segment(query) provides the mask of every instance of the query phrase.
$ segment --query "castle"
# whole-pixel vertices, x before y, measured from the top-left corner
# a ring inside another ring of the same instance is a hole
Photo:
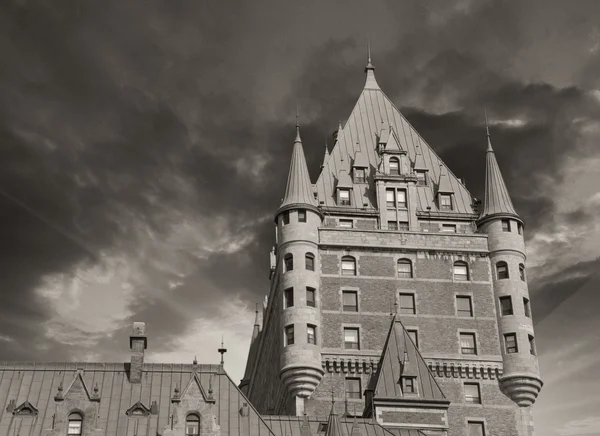
[[[537,359],[525,264],[524,225],[514,208],[498,166],[488,133],[485,196],[482,208],[378,86],[369,57],[364,88],[347,122],[339,127],[331,154],[327,148],[317,184],[311,184],[298,125],[284,198],[275,215],[276,245],[271,254],[270,290],[261,310],[257,312],[244,378],[238,387],[220,365],[144,363],[148,341],[145,323],[135,323],[130,338],[131,360],[126,363],[0,363],[0,436],[176,436],[225,435],[262,436],[533,436],[531,408],[542,386]]]

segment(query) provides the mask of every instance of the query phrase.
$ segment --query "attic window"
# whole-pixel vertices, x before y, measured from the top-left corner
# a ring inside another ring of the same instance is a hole
[[[427,182],[426,173],[425,171],[416,171],[417,182],[417,186],[427,186]]]
[[[402,386],[402,390],[404,394],[414,394],[416,393],[415,382],[415,377],[403,377],[401,378]]]
[[[452,198],[450,194],[440,194],[439,199],[440,206],[440,210],[445,211],[452,211],[453,209]]]
[[[344,205],[348,206],[351,204],[350,201],[350,190],[348,189],[338,189],[338,204],[340,205]]]
[[[354,176],[354,182],[357,183],[365,183],[365,169],[363,168],[354,168],[353,172]]]
[[[146,414],[146,413],[143,409],[139,408],[135,408],[131,413],[132,416],[145,416]]]

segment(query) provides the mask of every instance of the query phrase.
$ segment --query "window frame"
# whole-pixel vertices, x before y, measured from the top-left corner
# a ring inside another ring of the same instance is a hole
[[[505,232],[510,232],[512,231],[511,220],[509,219],[502,219],[501,221],[502,231]]]
[[[284,309],[286,309],[294,306],[294,289],[295,288],[292,287],[284,289]]]
[[[410,279],[414,278],[414,274],[412,261],[410,259],[406,258],[401,258],[397,260],[396,271],[398,279],[399,278],[407,279],[406,278]],[[400,271],[400,265],[408,265],[408,267],[406,271]]]
[[[453,205],[452,194],[439,194],[439,210],[442,211],[452,211],[453,209]]]
[[[419,331],[416,329],[407,328],[406,330],[409,337],[417,349],[419,348]],[[415,334],[414,335],[414,336],[411,335]]]
[[[353,229],[354,227],[354,221],[351,219],[339,219],[338,222],[338,227],[343,228],[348,228]],[[349,226],[347,225],[344,224],[349,224]],[[341,224],[343,223],[344,225]]]
[[[496,279],[498,280],[502,280],[509,279],[510,277],[509,271],[508,264],[506,261],[498,261],[495,266],[496,266]]]
[[[508,295],[506,295],[498,297],[500,308],[500,315],[503,316],[511,316],[515,314],[514,307],[512,300],[512,296]],[[504,302],[508,302],[508,304],[505,308]]]
[[[477,338],[475,332],[470,332],[461,331],[459,333],[459,337],[460,355],[478,355]],[[463,337],[469,337],[473,339],[473,347],[463,347],[463,340],[462,342]],[[464,350],[468,350],[467,352]],[[472,350],[472,352],[469,351]]]
[[[354,183],[366,183],[366,169],[361,167],[354,167],[353,170],[353,175]]]
[[[408,202],[407,193],[406,189],[398,188],[396,194],[396,207],[400,209],[407,209]],[[403,199],[403,201],[401,201],[401,196]]]
[[[293,270],[294,263],[293,258],[293,254],[291,253],[286,253],[284,256],[284,267],[285,271],[284,272],[286,273]]]
[[[442,223],[441,228],[441,232],[444,233],[456,233],[458,232],[458,228],[456,224],[452,224]]]
[[[461,261],[455,261],[453,264],[453,280],[456,281],[462,282],[466,282],[470,281],[470,271],[468,263],[464,261],[460,260]],[[458,267],[464,267],[466,272],[466,274],[457,274],[456,269]]]
[[[416,377],[410,376],[401,376],[401,381],[402,393],[405,394],[417,394],[417,386],[415,382],[416,381]]]
[[[357,262],[355,256],[346,255],[341,257],[340,263],[341,269],[341,275],[344,276],[356,276],[357,274]],[[347,266],[350,261],[353,267],[352,269],[346,268],[344,268],[345,261]],[[350,271],[346,273],[344,271]]]
[[[520,280],[524,282],[526,281],[525,270],[525,266],[523,263],[519,263],[519,274]]]
[[[306,287],[306,306],[316,308],[316,289],[311,287]],[[308,296],[312,294],[312,300],[308,298],[310,297]]]
[[[186,415],[185,426],[185,436],[199,436],[200,434],[200,416],[196,413],[191,412],[193,413],[189,413]],[[192,423],[196,423],[196,432],[194,433],[190,433],[189,430],[189,423]],[[196,418],[194,419],[189,419],[191,418]]]
[[[388,230],[393,231],[398,231],[398,225],[397,221],[388,221]]]
[[[343,327],[343,349],[350,350],[360,350],[360,342],[361,344],[360,337],[360,328],[358,327]],[[357,342],[350,342],[346,341],[346,334],[347,330],[349,332],[356,332],[356,334]],[[356,344],[356,346],[346,346],[349,344]]]
[[[471,434],[471,430],[470,426],[473,425],[477,425],[479,430],[480,429],[481,429],[481,433],[480,431],[481,436],[486,436],[487,432],[486,434],[485,424],[483,421],[473,420],[468,420],[467,423],[467,436],[480,436]]]
[[[465,318],[473,318],[474,316],[473,304],[472,297],[471,295],[455,295],[456,310],[456,314],[458,317]],[[469,308],[468,315],[464,315],[462,314],[467,312],[463,309],[461,309],[459,305],[459,301],[468,301]]]
[[[282,213],[282,223],[284,226],[290,224],[290,218],[289,211],[287,210],[283,212]]]
[[[389,175],[394,176],[399,176],[400,174],[400,163],[399,159],[395,157],[391,157],[389,160]],[[392,169],[395,168],[394,170]]]
[[[306,223],[307,221],[307,213],[306,209],[298,209],[298,222],[302,223]]]
[[[528,333],[529,350],[531,355],[536,356],[537,356],[537,350],[535,342],[535,338],[533,335],[529,334]]]
[[[306,253],[305,254],[305,269],[309,271],[315,271],[315,256],[312,252],[308,252]]]
[[[345,377],[345,389],[346,397],[350,399],[362,399],[362,381],[360,377]],[[348,382],[357,382],[358,391],[350,390],[349,387],[350,387]]]
[[[67,436],[82,436],[83,432],[83,428],[84,418],[83,413],[77,410],[72,411],[68,414],[67,421]],[[72,421],[74,423],[78,423],[78,432],[71,432],[72,428],[76,428],[71,426]]]
[[[356,313],[359,311],[358,292],[359,291],[347,290],[342,290],[342,312]],[[345,304],[344,297],[346,295],[353,295],[355,299],[356,304],[355,306],[347,305]],[[353,306],[356,310],[350,310]]]
[[[350,192],[351,190],[347,188],[338,188],[338,205],[343,206],[351,206],[351,197]],[[345,198],[347,193],[347,199]]]
[[[417,178],[417,182],[416,186],[427,186],[427,171],[420,170],[416,170],[415,173]]]
[[[317,345],[317,326],[312,324],[307,324],[307,344],[316,345]],[[311,342],[311,336],[310,332],[312,329],[312,341],[314,342]]]
[[[399,304],[398,311],[399,309],[399,314],[404,315],[416,315],[417,311],[416,310],[416,296],[414,292],[399,292]],[[412,307],[407,306],[403,308],[403,297],[410,297],[411,303],[412,303]]]
[[[525,317],[530,318],[532,317],[531,312],[530,301],[528,298],[524,297],[523,298],[524,313]]]
[[[463,387],[464,397],[465,403],[472,404],[482,404],[481,393],[481,388],[479,383],[475,382],[464,382]],[[468,395],[468,391],[467,387],[476,389],[476,396]]]
[[[396,209],[397,207],[397,200],[396,189],[394,188],[389,188],[387,189],[386,190],[386,208],[389,209]],[[391,196],[391,201],[390,199]]]
[[[295,344],[295,332],[294,325],[293,323],[284,327],[284,341],[285,347],[290,346]],[[291,337],[291,342],[290,340]]]
[[[409,222],[405,221],[399,221],[398,224],[398,231],[410,231]]]
[[[504,340],[504,344],[505,354],[518,354],[519,352],[518,341],[518,337],[516,333],[507,333],[503,335]],[[509,338],[513,338],[514,340],[514,346],[509,346],[509,341],[508,343]]]

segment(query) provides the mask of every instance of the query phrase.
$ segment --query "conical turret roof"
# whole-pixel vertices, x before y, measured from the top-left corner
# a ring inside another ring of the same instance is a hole
[[[314,196],[307,165],[301,139],[299,126],[297,124],[296,129],[296,135],[292,155],[285,194],[282,203],[277,212],[276,216],[283,211],[297,207],[311,208],[318,212],[317,206],[317,202]]]

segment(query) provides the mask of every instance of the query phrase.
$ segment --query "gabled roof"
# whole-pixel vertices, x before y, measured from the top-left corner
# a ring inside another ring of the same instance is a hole
[[[372,65],[367,67],[367,81],[346,123],[338,133],[336,142],[316,184],[319,201],[326,207],[337,207],[335,192],[336,184],[342,168],[349,172],[352,158],[359,149],[365,155],[370,172],[379,167],[380,158],[376,152],[378,138],[389,134],[390,125],[396,134],[400,147],[406,151],[411,167],[417,159],[417,146],[422,154],[422,161],[429,172],[430,179],[437,182],[440,176],[439,157],[405,118],[379,87],[375,78]],[[448,170],[448,181],[455,195],[455,213],[473,213],[471,195],[452,173]],[[351,204],[361,206],[367,202],[367,208],[377,208],[377,200],[373,182],[370,178],[368,183],[353,185]],[[417,210],[426,211],[429,205],[432,212],[439,211],[435,199],[434,182],[425,186],[417,186]]]
[[[329,421],[329,417],[319,417],[281,416],[270,415],[262,417],[276,436],[305,436],[307,431],[307,426],[309,428],[312,436],[325,436],[325,432],[319,430],[323,425],[327,426]],[[358,429],[363,436],[425,436],[425,434],[417,429],[400,427],[391,429],[387,429],[382,426],[372,419],[355,418],[348,418],[339,416],[339,428],[342,436],[352,436],[353,428],[356,435]]]
[[[373,383],[370,388],[374,390],[374,400],[383,399],[389,400],[396,399],[401,399],[406,401],[435,400],[449,403],[427,365],[399,319],[394,316],[388,335]],[[400,379],[406,368],[404,364],[408,359],[411,373],[407,375],[416,377],[417,392],[413,394],[403,394]]]
[[[390,127],[389,135],[386,143],[385,152],[390,153],[395,153],[393,154],[405,152],[405,150],[403,150],[399,140],[393,128],[394,127]]]
[[[354,156],[353,165],[353,167],[360,168],[368,168],[368,161],[365,156],[362,152],[361,150],[357,150]]]

